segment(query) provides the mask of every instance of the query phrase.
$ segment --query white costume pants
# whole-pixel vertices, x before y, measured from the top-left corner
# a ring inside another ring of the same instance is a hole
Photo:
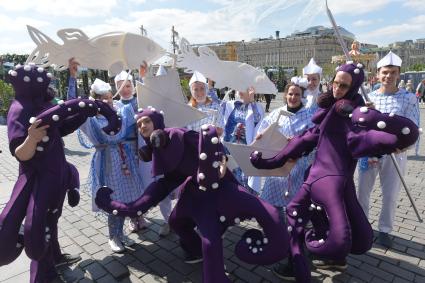
[[[373,166],[369,165],[369,168],[365,171],[359,169],[359,175],[357,196],[360,204],[362,207],[366,216],[368,217],[370,197],[377,176],[379,173],[382,195],[382,206],[378,226],[379,232],[390,233],[393,229],[393,223],[395,215],[395,211],[401,186],[401,181],[399,176],[392,161],[391,156],[387,155],[381,158],[377,164]],[[404,176],[407,160],[407,153],[403,152],[395,155],[403,176]]]

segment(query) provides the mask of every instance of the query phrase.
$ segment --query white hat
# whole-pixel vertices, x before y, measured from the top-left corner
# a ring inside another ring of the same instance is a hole
[[[189,86],[190,86],[195,82],[201,82],[207,84],[207,81],[204,75],[197,71],[195,71],[189,82]]]
[[[97,78],[96,78],[92,85],[91,84],[91,89],[95,94],[100,95],[104,95],[110,92],[111,92],[111,88],[110,84],[103,81]]]
[[[114,79],[115,83],[115,84],[119,81],[127,80],[132,81],[133,77],[127,73],[127,72],[123,70],[124,71],[122,71],[117,75],[116,75]]]
[[[167,72],[164,66],[162,65],[160,65],[157,71],[156,76],[166,75],[167,73]]]
[[[316,74],[322,74],[322,68],[317,65],[314,59],[315,58],[311,58],[308,64],[308,65],[303,68],[303,75]]]
[[[292,77],[291,80],[292,83],[299,86],[299,87],[306,88],[308,87],[308,80],[306,78],[298,77]]]
[[[377,63],[377,67],[378,69],[385,66],[396,66],[401,67],[402,61],[402,59],[397,55],[391,51]]]

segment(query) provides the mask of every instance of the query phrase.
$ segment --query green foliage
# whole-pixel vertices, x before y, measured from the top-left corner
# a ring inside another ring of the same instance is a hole
[[[425,71],[425,64],[421,63],[417,63],[412,65],[408,68],[408,71]]]
[[[191,97],[191,95],[189,85],[189,79],[185,78],[181,79],[180,78],[180,82],[182,90],[182,91],[184,95],[187,99],[188,101]]]
[[[10,62],[15,64],[21,64],[21,65],[25,63],[29,55],[27,54],[21,55],[23,54],[8,54],[10,53],[6,54],[0,55],[0,61],[6,62]]]
[[[11,84],[6,83],[2,80],[0,80],[0,116],[6,117],[11,103],[14,98],[15,94]]]

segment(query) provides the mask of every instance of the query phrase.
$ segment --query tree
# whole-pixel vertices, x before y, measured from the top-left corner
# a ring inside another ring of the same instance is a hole
[[[2,80],[0,80],[0,116],[6,117],[11,103],[14,98],[15,94],[11,84],[7,83]]]

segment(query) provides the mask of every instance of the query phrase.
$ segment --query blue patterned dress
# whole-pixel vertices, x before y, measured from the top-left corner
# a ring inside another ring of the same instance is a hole
[[[274,206],[282,208],[286,207],[293,197],[298,191],[304,180],[304,175],[306,170],[310,165],[314,157],[314,151],[308,155],[298,159],[295,165],[287,177],[266,177],[260,197]],[[314,126],[311,120],[315,109],[302,107],[301,109],[296,112],[294,116],[281,116],[278,123],[279,131],[284,135],[289,138],[300,134],[309,128]],[[281,109],[287,110],[286,106],[274,110],[266,117],[265,117],[259,127],[258,132],[259,133],[263,132],[268,126],[276,121]]]
[[[221,109],[220,103],[217,101],[212,101],[211,103],[205,104],[198,104],[196,108],[201,111],[205,113],[207,113],[208,116],[198,121],[196,121],[186,126],[188,129],[196,131],[200,131],[202,125],[205,124],[211,124],[221,128],[225,127],[224,126],[224,121]]]

